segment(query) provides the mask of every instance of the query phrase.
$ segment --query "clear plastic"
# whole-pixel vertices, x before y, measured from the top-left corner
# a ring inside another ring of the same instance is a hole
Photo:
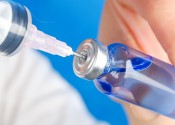
[[[108,62],[105,69],[103,74],[94,81],[97,88],[103,93],[123,100],[145,108],[153,111],[167,116],[175,119],[175,69],[173,66],[162,61],[154,58],[150,56],[128,47],[122,44],[116,43],[108,46]]]
[[[64,57],[71,55],[73,55],[73,53],[72,48],[67,45],[66,43],[56,39],[57,38],[48,35],[38,30],[37,30],[36,26],[33,25],[32,24],[27,32],[27,34],[24,42],[24,46],[39,50],[55,55],[58,55]]]

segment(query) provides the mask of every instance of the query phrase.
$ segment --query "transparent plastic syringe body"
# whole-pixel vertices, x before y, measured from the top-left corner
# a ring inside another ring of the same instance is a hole
[[[150,56],[128,47],[122,44],[116,43],[108,46],[108,60],[104,71],[98,78],[94,80],[96,87],[103,93],[108,95],[134,104],[164,115],[175,119],[175,68],[171,65]]]
[[[40,31],[35,27],[37,26],[31,25],[30,26],[27,32],[26,37],[24,41],[24,47],[28,47],[39,50],[55,55],[58,55],[64,57],[68,56],[73,55],[73,53],[72,48],[67,45],[66,43],[56,39],[56,38],[46,34],[41,31]]]
[[[1,0],[0,3],[0,54],[7,55],[13,55],[17,53],[21,48],[28,47],[39,50],[44,51],[48,53],[50,53],[54,55],[58,55],[64,57],[68,56],[73,54],[72,48],[70,47],[65,43],[53,37],[46,34],[41,31],[37,30],[36,25],[35,27],[32,23],[32,17],[30,11],[24,6],[18,3],[13,1]]]

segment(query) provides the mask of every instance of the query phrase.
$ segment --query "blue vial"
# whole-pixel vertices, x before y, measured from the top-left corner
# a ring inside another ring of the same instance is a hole
[[[110,96],[121,99],[125,101],[142,107],[175,119],[175,70],[174,66],[152,57],[148,55],[131,48],[125,45],[118,43],[111,44],[107,47],[99,42],[91,39],[87,39],[81,44],[77,50],[77,52],[83,54],[88,57],[83,62],[82,59],[75,57],[73,67],[74,65],[74,71],[76,75],[82,78],[93,80],[97,88],[103,93]]]

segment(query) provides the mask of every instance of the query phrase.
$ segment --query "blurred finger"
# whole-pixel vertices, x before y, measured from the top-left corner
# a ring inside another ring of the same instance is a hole
[[[129,5],[133,7],[135,11],[136,11],[139,13],[147,20],[155,34],[157,38],[167,53],[172,63],[175,65],[175,54],[174,56],[175,50],[175,41],[174,43],[175,35],[175,0],[131,0],[129,1],[125,0],[125,3],[129,3]]]

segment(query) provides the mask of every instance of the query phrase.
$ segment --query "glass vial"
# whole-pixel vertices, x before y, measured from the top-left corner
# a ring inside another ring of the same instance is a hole
[[[125,45],[119,43],[115,43],[108,46],[107,47],[99,42],[91,39],[87,39],[78,47],[77,52],[83,54],[88,57],[86,59],[82,59],[74,56],[73,68],[76,75],[83,78],[90,80],[94,80],[96,87],[103,93],[109,96],[113,96],[113,97],[121,99],[125,101],[142,107],[175,119],[175,68],[171,65],[148,55],[131,48]]]

